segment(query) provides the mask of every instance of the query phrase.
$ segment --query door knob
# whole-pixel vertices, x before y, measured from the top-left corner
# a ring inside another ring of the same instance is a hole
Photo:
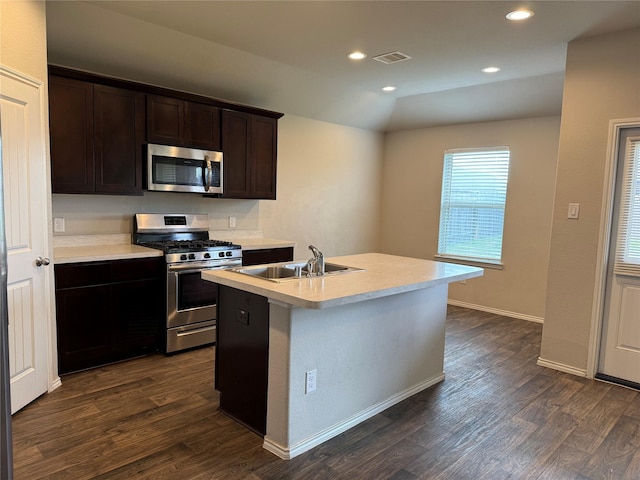
[[[35,260],[36,266],[46,266],[50,264],[50,259],[45,257],[37,257]]]

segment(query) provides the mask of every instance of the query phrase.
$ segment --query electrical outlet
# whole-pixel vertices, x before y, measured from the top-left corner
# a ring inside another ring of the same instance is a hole
[[[236,226],[236,218],[235,216],[231,216],[228,218],[229,224],[229,228],[235,228]]]
[[[306,372],[306,377],[305,394],[308,394],[316,390],[316,385],[317,371],[318,370],[314,369]]]
[[[459,284],[466,285],[467,281],[466,283],[466,280],[462,280],[458,282],[461,283]]]
[[[52,220],[54,220],[53,224],[53,228],[54,232],[58,233],[62,233],[65,232],[65,219],[62,217],[56,217]]]

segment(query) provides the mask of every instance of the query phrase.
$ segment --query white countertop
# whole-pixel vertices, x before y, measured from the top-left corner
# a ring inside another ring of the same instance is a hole
[[[295,247],[296,243],[292,241],[282,240],[270,238],[237,238],[232,241],[241,245],[243,250],[252,250],[265,249],[278,248]]]
[[[202,273],[202,277],[207,280],[262,296],[291,306],[312,309],[320,309],[362,301],[472,278],[483,275],[483,269],[469,266],[375,253],[328,258],[326,262],[365,269],[357,272],[275,282],[227,270],[210,270]]]
[[[131,244],[115,244],[111,245],[72,246],[54,247],[54,264],[89,262],[138,258],[154,257],[163,256],[164,254],[161,250],[153,249]]]
[[[58,247],[54,242],[54,264],[89,262],[163,256],[163,251],[144,247],[130,243],[130,236],[126,235],[127,243],[123,243],[125,235],[101,236],[58,237]],[[267,238],[234,238],[234,243],[240,244],[244,250],[251,250],[275,248],[294,247],[296,242]],[[115,243],[104,243],[111,241]]]

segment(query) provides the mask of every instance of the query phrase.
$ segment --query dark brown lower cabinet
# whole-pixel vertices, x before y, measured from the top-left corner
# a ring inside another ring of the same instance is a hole
[[[60,375],[159,351],[162,345],[165,308],[164,260],[161,256],[148,259],[140,259],[55,265],[58,356],[58,368]]]
[[[267,298],[229,287],[219,285],[215,377],[215,387],[220,393],[220,409],[263,437],[266,431],[267,386],[268,370],[269,330],[269,308]]]
[[[250,250],[243,250],[243,256],[242,260],[244,266],[283,262],[292,261],[293,259],[293,247],[282,247],[280,248]]]

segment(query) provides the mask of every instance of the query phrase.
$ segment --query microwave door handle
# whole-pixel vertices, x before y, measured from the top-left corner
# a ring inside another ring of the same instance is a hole
[[[207,192],[210,190],[212,181],[212,165],[208,155],[206,156],[205,157],[206,167],[205,188]]]

